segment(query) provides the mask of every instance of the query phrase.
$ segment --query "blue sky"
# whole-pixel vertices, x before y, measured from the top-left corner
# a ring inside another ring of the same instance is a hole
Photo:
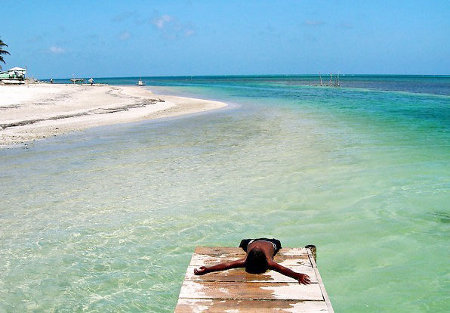
[[[5,56],[4,69],[15,66],[26,66],[30,74],[38,78],[65,78],[74,76],[95,77],[130,76],[285,74],[333,73],[390,74],[450,74],[450,0],[343,1],[295,0],[290,1],[274,0],[217,1],[213,0],[195,1],[94,1],[38,1],[0,0],[2,23],[0,30],[0,38],[9,45],[10,56]]]

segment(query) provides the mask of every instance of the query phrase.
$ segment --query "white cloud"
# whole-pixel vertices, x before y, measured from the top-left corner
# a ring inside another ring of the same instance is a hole
[[[65,52],[65,49],[61,47],[57,46],[51,46],[49,49],[51,53],[57,54],[61,54]]]
[[[195,34],[195,31],[191,29],[187,29],[185,32],[185,36],[188,37],[189,37]]]
[[[157,17],[152,19],[151,22],[154,25],[164,38],[169,39],[176,39],[184,37],[192,37],[195,33],[194,27],[189,23],[185,23],[173,16],[167,15],[158,15]]]
[[[162,29],[169,23],[173,21],[173,17],[172,17],[168,15],[163,15],[159,17],[154,19],[152,22],[158,29]]]
[[[119,39],[123,41],[128,40],[131,36],[131,34],[127,31],[122,32],[119,36]]]

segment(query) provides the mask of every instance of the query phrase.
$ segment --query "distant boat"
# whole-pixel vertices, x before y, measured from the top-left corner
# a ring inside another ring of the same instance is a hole
[[[145,86],[145,84],[142,80],[141,78],[137,83],[138,86]]]

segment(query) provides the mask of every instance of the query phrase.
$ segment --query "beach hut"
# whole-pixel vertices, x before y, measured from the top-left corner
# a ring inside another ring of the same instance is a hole
[[[8,81],[24,81],[25,79],[26,69],[18,67],[14,67],[4,72],[0,72],[0,80],[1,80],[6,83]]]

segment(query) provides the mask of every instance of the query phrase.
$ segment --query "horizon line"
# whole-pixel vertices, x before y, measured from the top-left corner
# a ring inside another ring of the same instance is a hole
[[[320,76],[327,77],[331,74],[334,76],[389,76],[422,77],[450,77],[450,74],[383,74],[366,74],[344,73],[319,73],[314,74],[217,74],[195,75],[160,75],[148,76],[144,75],[130,76],[76,76],[76,78],[108,79],[131,78],[189,78],[212,77],[278,77],[282,76],[287,77],[296,77],[305,76],[303,77],[311,76],[318,77]],[[54,78],[54,80],[70,80],[71,78],[75,78],[75,76],[71,77],[59,78]],[[53,79],[51,78],[42,78],[41,80],[48,80]]]

